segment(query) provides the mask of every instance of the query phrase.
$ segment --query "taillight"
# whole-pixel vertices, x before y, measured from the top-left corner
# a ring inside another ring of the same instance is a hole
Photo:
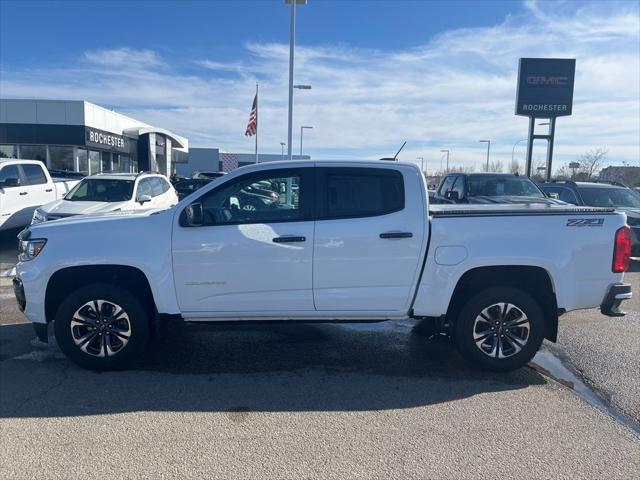
[[[629,226],[625,225],[616,231],[615,237],[614,250],[612,269],[613,272],[618,273],[624,272],[629,268],[631,252],[631,230]]]

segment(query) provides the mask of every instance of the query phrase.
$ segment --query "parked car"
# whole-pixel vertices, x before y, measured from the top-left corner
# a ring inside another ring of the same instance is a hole
[[[190,179],[181,179],[175,182],[174,187],[180,200],[206,185],[213,180],[206,178],[192,178]]]
[[[33,214],[32,224],[79,215],[94,214],[118,211],[124,211],[144,209],[168,208],[178,203],[178,196],[173,187],[164,175],[147,173],[106,173],[93,175],[82,180],[67,194],[62,199],[51,202],[36,209]]]
[[[144,351],[154,327],[170,318],[193,322],[242,321],[377,321],[413,318],[431,322],[451,338],[465,357],[476,365],[495,370],[509,370],[527,364],[545,339],[556,341],[559,315],[570,310],[599,307],[606,316],[622,316],[621,303],[631,297],[630,286],[622,282],[629,260],[630,232],[623,215],[612,210],[559,205],[429,205],[424,177],[415,165],[392,162],[320,161],[314,163],[291,161],[263,163],[237,169],[217,181],[213,181],[169,210],[65,219],[31,226],[20,234],[20,258],[13,283],[18,304],[44,342],[48,339],[47,326],[52,320],[58,345],[67,356],[83,367],[100,370],[123,367]],[[275,205],[262,211],[233,208],[247,186],[262,181],[286,186]],[[298,185],[299,198],[295,202],[288,185]]]
[[[52,178],[44,164],[40,161],[34,160],[0,159],[0,230],[23,227],[30,223],[35,209],[41,205],[63,197],[81,180],[75,180]]]
[[[197,171],[192,174],[192,178],[197,179],[211,179],[213,180],[221,177],[225,175],[227,173],[225,172],[203,171]]]
[[[636,192],[619,183],[558,181],[552,181],[539,184],[540,188],[548,194],[557,195],[560,200],[570,204],[584,206],[614,208],[618,211],[623,212],[627,215],[627,223],[631,228],[633,234],[632,243],[632,256],[640,256],[640,195]]]
[[[434,203],[440,203],[444,204],[455,203],[489,204],[494,203],[507,203],[530,204],[534,203],[553,204],[561,204],[562,202],[547,197],[543,191],[528,177],[511,174],[497,173],[453,173],[443,177],[433,198]]]

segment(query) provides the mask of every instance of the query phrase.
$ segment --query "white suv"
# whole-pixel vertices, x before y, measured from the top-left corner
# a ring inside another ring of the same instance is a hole
[[[110,173],[90,176],[85,178],[77,185],[62,199],[43,205],[34,211],[32,223],[38,223],[83,214],[92,214],[109,212],[159,208],[168,208],[178,203],[178,196],[170,182],[163,175],[147,173]]]

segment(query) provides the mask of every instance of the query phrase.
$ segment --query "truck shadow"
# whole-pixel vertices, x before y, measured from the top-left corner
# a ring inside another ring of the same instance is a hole
[[[414,333],[410,322],[376,324],[322,325],[302,324],[175,326],[153,343],[145,357],[126,371],[97,373],[83,370],[65,359],[55,345],[36,345],[30,325],[0,326],[0,418],[45,417],[62,417],[145,411],[182,411],[225,412],[240,419],[248,412],[358,411],[406,408],[444,403],[485,393],[515,390],[547,383],[541,375],[527,368],[508,373],[496,374],[482,371],[466,365],[454,349],[445,341],[427,339]]]

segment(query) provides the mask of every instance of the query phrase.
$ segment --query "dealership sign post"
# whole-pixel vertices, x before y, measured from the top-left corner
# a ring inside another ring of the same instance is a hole
[[[571,115],[572,111],[575,70],[575,59],[521,58],[519,62],[518,83],[515,115],[529,116],[529,128],[526,166],[525,171],[527,176],[531,176],[533,143],[537,139],[544,139],[548,141],[546,165],[546,178],[550,180],[556,117]],[[539,135],[535,134],[535,123],[537,119],[549,119],[549,129],[547,134]]]

